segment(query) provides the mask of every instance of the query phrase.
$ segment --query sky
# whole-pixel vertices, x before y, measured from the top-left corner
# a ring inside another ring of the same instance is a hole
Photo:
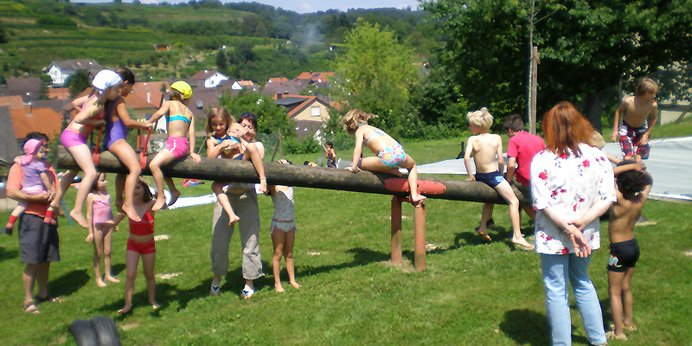
[[[337,9],[343,11],[353,8],[384,8],[382,7],[404,8],[409,7],[414,10],[418,8],[418,0],[249,0],[246,2],[256,2],[282,8],[300,13],[308,13],[320,11],[325,11],[329,9]],[[112,2],[106,0],[72,0],[73,3],[95,3]],[[142,3],[157,3],[161,0],[141,0]],[[168,0],[167,2],[173,4],[188,1],[174,0]],[[240,1],[231,1],[223,0],[223,2],[242,2]],[[131,0],[123,0],[123,2],[131,2]]]

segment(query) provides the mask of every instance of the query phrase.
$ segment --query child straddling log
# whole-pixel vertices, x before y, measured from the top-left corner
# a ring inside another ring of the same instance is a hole
[[[90,189],[98,175],[93,160],[91,151],[87,143],[88,136],[94,131],[95,127],[99,127],[104,125],[105,102],[114,100],[118,97],[122,80],[116,72],[109,70],[102,70],[92,79],[93,92],[89,95],[72,101],[73,106],[80,109],[78,113],[63,131],[60,137],[61,142],[84,175],[80,184],[88,188],[78,189],[74,207],[69,214],[82,228],[88,228],[88,224],[82,210],[85,201]],[[71,183],[77,171],[69,169],[62,177],[58,194],[50,205],[56,210],[59,206],[60,200]]]
[[[121,68],[117,71],[123,82],[119,95],[113,102],[107,102],[105,116],[104,141],[103,141],[105,148],[113,154],[128,169],[128,174],[118,173],[116,177],[116,184],[115,205],[118,210],[122,210],[131,219],[137,220],[132,205],[132,197],[135,186],[141,172],[139,157],[132,147],[127,141],[128,132],[129,128],[148,129],[153,125],[147,123],[138,121],[132,118],[129,113],[124,99],[131,93],[135,83],[135,77],[132,71],[126,68]]]
[[[356,142],[353,154],[353,162],[350,171],[356,173],[361,169],[376,172],[388,173],[394,175],[400,176],[399,167],[409,170],[408,178],[408,182],[410,189],[410,198],[412,203],[417,203],[427,198],[417,192],[417,173],[416,164],[414,160],[410,155],[406,154],[403,148],[399,143],[386,133],[380,129],[370,125],[366,122],[374,115],[365,112],[359,109],[352,109],[343,117],[342,121],[345,128],[350,134],[355,134],[355,138]],[[363,146],[369,148],[372,152],[377,154],[377,157],[365,157],[361,159],[362,150]]]
[[[243,147],[246,148],[254,167],[258,174],[260,179],[260,192],[267,192],[266,179],[262,158],[255,146],[248,146],[242,137],[246,130],[243,126],[236,122],[234,118],[230,116],[226,110],[222,108],[212,108],[209,113],[207,119],[206,130],[209,135],[207,142],[207,156],[210,158],[218,158],[243,160],[243,154],[239,154]],[[240,220],[233,209],[227,194],[222,190],[231,182],[225,181],[214,181],[211,187],[220,204],[229,217],[228,225],[232,225]]]
[[[500,196],[507,201],[513,230],[512,244],[519,249],[529,251],[535,247],[527,242],[522,235],[520,227],[519,202],[512,189],[501,173],[504,169],[504,160],[502,150],[502,138],[498,135],[488,133],[493,121],[493,117],[485,107],[477,111],[467,113],[469,127],[473,136],[469,137],[464,156],[464,160],[468,175],[467,181],[478,181],[484,183],[497,191]],[[485,229],[492,210],[488,204],[484,204],[480,225],[477,231],[483,240],[492,241]],[[476,173],[472,175],[471,156],[474,160]]]
[[[52,166],[46,161],[46,144],[43,140],[29,139],[23,146],[24,155],[16,159],[17,163],[21,166],[24,174],[24,178],[22,184],[22,192],[33,195],[44,193],[49,193],[51,198],[55,196],[57,188],[56,182],[52,180],[52,174],[47,173]],[[26,208],[27,203],[21,202],[14,208],[6,225],[5,232],[8,235],[12,235],[14,225]],[[54,214],[56,210],[49,206],[43,222],[55,224],[56,222],[53,217],[48,216],[49,211]]]
[[[655,99],[658,89],[658,84],[650,78],[642,78],[638,83],[636,87],[634,96],[625,97],[615,112],[613,130],[611,138],[612,141],[619,140],[620,146],[625,160],[630,159],[648,159],[650,150],[649,138],[658,118],[658,105]],[[622,116],[622,124],[619,123]]]
[[[106,173],[100,173],[98,178],[87,197],[87,220],[89,223],[88,234],[85,240],[87,243],[93,242],[94,247],[93,266],[97,287],[106,287],[104,280],[117,283],[121,281],[114,277],[111,272],[111,247],[113,231],[117,231],[117,227],[112,227],[114,220],[110,205],[111,199],[107,189]],[[102,280],[100,263],[103,258],[105,277]]]
[[[293,254],[293,249],[295,241],[296,226],[295,225],[295,215],[294,192],[293,187],[278,185],[269,186],[269,192],[271,196],[274,207],[274,212],[270,227],[273,246],[274,251],[272,261],[272,265],[275,287],[276,292],[285,292],[280,280],[281,262],[281,258],[284,257],[290,285],[295,288],[301,288],[295,279],[295,270]],[[289,161],[282,159],[277,162],[283,164],[291,164]]]
[[[623,160],[615,169],[617,202],[611,207],[609,226],[610,256],[607,268],[608,272],[609,293],[614,324],[613,329],[606,334],[608,339],[627,340],[624,330],[636,331],[636,327],[633,321],[633,297],[631,287],[631,281],[639,255],[639,247],[634,234],[634,226],[640,215],[653,183],[653,179],[645,170],[642,164],[633,160]]]
[[[168,137],[166,147],[153,158],[149,166],[156,185],[156,200],[152,210],[157,211],[166,205],[164,190],[164,180],[171,193],[171,198],[168,205],[174,204],[180,195],[180,191],[176,187],[171,177],[164,177],[161,167],[175,160],[183,158],[189,154],[195,163],[201,163],[201,157],[194,152],[195,144],[195,128],[194,115],[186,105],[192,94],[192,87],[184,81],[175,81],[170,88],[170,100],[164,102],[160,109],[146,122],[152,126],[164,115],[168,113],[167,126]]]
[[[126,262],[125,303],[123,308],[119,309],[117,313],[126,314],[132,309],[132,300],[140,256],[141,257],[143,266],[143,272],[146,282],[149,303],[155,311],[161,306],[155,301],[155,282],[154,271],[156,246],[155,248],[154,231],[155,221],[153,207],[155,201],[149,187],[143,180],[139,179],[136,184],[133,196],[133,203],[134,209],[141,221],[129,220],[130,233],[127,241]],[[125,213],[118,213],[110,227],[115,227],[125,217]]]

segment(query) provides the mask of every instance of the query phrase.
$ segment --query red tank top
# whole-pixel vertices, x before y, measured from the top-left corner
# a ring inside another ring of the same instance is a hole
[[[153,215],[148,211],[142,216],[141,221],[137,222],[135,221],[129,220],[130,230],[130,234],[139,236],[146,235],[150,235],[154,234],[154,224],[155,224]]]

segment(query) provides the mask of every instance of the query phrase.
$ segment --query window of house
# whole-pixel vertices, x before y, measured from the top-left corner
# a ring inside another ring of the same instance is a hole
[[[311,116],[318,117],[321,115],[320,108],[319,106],[312,106],[311,109]]]

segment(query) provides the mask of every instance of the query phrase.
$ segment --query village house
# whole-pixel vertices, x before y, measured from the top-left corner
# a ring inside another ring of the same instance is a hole
[[[0,87],[0,95],[5,96],[21,96],[25,102],[29,101],[38,100],[40,96],[41,85],[42,83],[41,79],[37,77],[11,77],[6,80],[6,85]]]
[[[286,108],[288,118],[296,123],[296,135],[300,137],[307,136],[311,136],[319,129],[323,127],[330,118],[329,111],[330,107],[328,103],[316,96],[309,96],[293,94],[278,93],[274,95],[275,103]]]
[[[85,59],[83,60],[68,60],[54,61],[44,69],[44,72],[50,76],[54,87],[65,87],[69,77],[79,70],[87,70],[92,76],[105,68],[93,59]]]
[[[219,86],[221,82],[229,80],[229,77],[218,71],[214,70],[206,70],[206,69],[196,73],[190,77],[186,81],[194,88],[215,88]]]

